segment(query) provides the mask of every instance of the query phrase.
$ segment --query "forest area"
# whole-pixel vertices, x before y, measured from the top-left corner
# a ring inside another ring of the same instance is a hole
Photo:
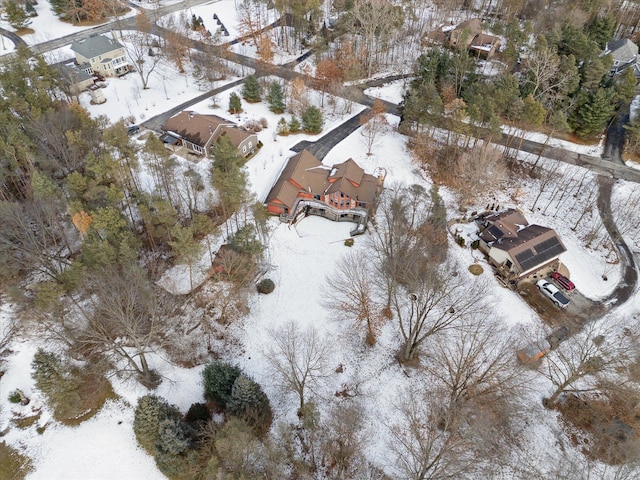
[[[23,46],[0,66],[0,306],[12,309],[0,317],[0,377],[9,373],[6,360],[24,343],[34,345],[29,365],[34,391],[2,390],[3,400],[27,408],[32,394],[41,396],[51,419],[38,410],[0,425],[0,478],[30,478],[34,460],[2,439],[12,430],[33,428],[41,436],[61,426],[87,425],[107,405],[123,402],[123,420],[160,475],[173,479],[287,479],[602,478],[639,478],[640,334],[637,311],[621,310],[619,324],[587,323],[534,369],[515,364],[514,345],[522,342],[524,326],[506,322],[512,302],[485,277],[471,277],[447,229],[451,219],[486,202],[483,190],[517,199],[516,185],[536,185],[525,201],[532,212],[570,223],[586,247],[616,255],[596,208],[597,182],[588,170],[568,170],[541,154],[524,162],[518,154],[527,130],[558,138],[590,145],[598,142],[615,115],[626,112],[638,91],[633,67],[612,75],[613,59],[603,53],[611,39],[640,38],[640,2],[625,0],[415,0],[237,1],[240,36],[253,43],[263,71],[276,64],[275,52],[313,52],[297,69],[314,80],[317,96],[304,96],[310,85],[250,75],[220,108],[239,118],[244,108],[263,101],[270,112],[282,116],[270,141],[284,143],[288,134],[323,134],[323,113],[333,112],[340,97],[351,109],[353,85],[397,74],[407,79],[393,129],[385,103],[377,100],[360,120],[364,159],[373,158],[389,137],[402,139],[397,166],[409,181],[386,184],[367,234],[348,244],[342,239],[296,247],[306,237],[271,218],[252,185],[248,165],[263,153],[247,159],[224,137],[213,145],[207,171],[179,161],[154,132],[133,139],[126,118],[114,123],[85,109],[58,70]],[[137,14],[137,39],[126,46],[145,90],[159,59],[210,83],[236,72],[214,46],[221,41],[219,35],[204,35],[196,17],[159,21],[169,38],[152,41],[149,15]],[[490,76],[482,72],[490,59],[435,42],[430,33],[478,17],[484,30],[501,39]],[[125,10],[119,2],[51,0],[54,13],[72,24],[119,17]],[[283,249],[326,265],[327,278],[296,278],[306,295],[279,297],[284,278]],[[632,236],[640,230],[640,190],[612,200],[621,235]],[[188,266],[190,287],[187,295],[171,293],[157,283],[175,265]],[[640,117],[626,124],[626,153],[640,156]],[[194,282],[191,269],[208,251],[212,264],[205,283]],[[191,386],[179,395],[171,389],[184,375],[192,371]],[[264,31],[274,11],[291,24]],[[212,50],[192,52],[194,31]],[[506,131],[513,141],[502,148],[490,143]],[[222,233],[227,242],[213,252],[209,240]],[[254,118],[254,132],[267,128],[267,120]],[[4,0],[6,13],[19,2]],[[327,256],[315,258],[311,252],[324,249]],[[543,325],[526,337],[543,335]]]

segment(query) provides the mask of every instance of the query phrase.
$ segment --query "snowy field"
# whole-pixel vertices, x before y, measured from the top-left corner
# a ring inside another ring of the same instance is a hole
[[[425,379],[419,371],[404,371],[393,357],[401,342],[395,322],[385,323],[374,348],[365,348],[359,332],[350,321],[336,321],[323,303],[322,290],[339,259],[348,252],[364,249],[366,236],[356,237],[353,248],[343,245],[353,225],[310,216],[293,227],[272,218],[268,256],[276,289],[271,295],[251,295],[249,314],[234,327],[238,348],[223,358],[239,365],[265,388],[274,409],[274,421],[296,422],[296,400],[274,386],[263,355],[268,346],[268,330],[292,320],[304,327],[312,326],[333,343],[330,371],[342,365],[343,373],[332,373],[321,385],[317,394],[327,406],[339,402],[334,393],[358,382],[367,417],[366,437],[371,440],[367,454],[379,466],[392,473],[387,445],[389,438],[387,426],[395,421],[393,406],[402,392],[422,387]],[[31,458],[35,466],[28,479],[164,479],[150,456],[137,445],[132,428],[133,410],[138,398],[149,392],[135,382],[112,378],[113,388],[120,399],[108,402],[96,416],[74,428],[54,422],[41,394],[34,388],[30,363],[38,347],[52,347],[43,341],[42,331],[16,339],[7,358],[7,372],[0,380],[0,433],[10,426],[12,418],[41,408],[43,413],[36,424],[21,430],[13,425],[1,439]],[[611,291],[620,279],[620,268],[605,250],[584,248],[585,226],[573,232],[572,227],[580,213],[577,209],[566,216],[543,208],[553,203],[546,192],[540,199],[541,208],[531,209],[537,194],[537,182],[525,177],[518,185],[510,185],[498,193],[483,195],[468,210],[482,210],[488,203],[497,202],[504,208],[521,206],[529,222],[555,228],[568,250],[561,257],[578,289],[590,298],[601,298]],[[216,98],[219,108],[213,108],[211,98],[188,108],[228,118],[240,124],[264,118],[269,126],[257,134],[264,146],[247,164],[250,188],[256,198],[263,201],[291,153],[290,148],[301,140],[315,140],[363,109],[362,105],[349,106],[339,98],[332,106],[325,96],[325,126],[321,135],[294,135],[286,137],[275,136],[277,120],[291,118],[290,114],[273,115],[265,103],[249,104],[243,101],[243,114],[231,116],[226,110],[229,94],[240,87],[225,91]],[[80,101],[94,116],[105,115],[113,122],[125,117],[137,124],[205,91],[191,77],[164,63],[151,77],[149,90],[142,90],[139,76],[135,73],[107,81],[104,105],[90,105],[88,94],[81,95]],[[330,165],[352,158],[370,174],[384,168],[386,186],[419,184],[429,188],[431,180],[415,166],[407,150],[405,137],[394,130],[399,118],[388,115],[390,127],[370,156],[359,129],[330,151],[323,163]],[[539,467],[542,477],[561,453],[582,466],[583,456],[560,431],[557,412],[544,409],[540,402],[552,389],[551,383],[536,375],[527,394],[522,437],[527,439],[526,450],[517,452]],[[461,275],[471,283],[472,278],[465,267],[478,261],[486,271],[480,278],[494,307],[491,314],[518,332],[523,345],[548,333],[535,312],[518,295],[500,286],[483,257],[469,248],[460,248],[449,238],[451,255],[459,262]],[[165,379],[155,392],[185,412],[190,404],[203,400],[200,378],[202,366],[189,369],[173,366],[161,351],[149,360]],[[215,11],[231,33],[230,38],[238,34],[232,0],[192,8],[207,22]],[[623,325],[640,315],[640,295],[636,293],[628,302],[599,321]],[[178,265],[167,271],[162,284],[175,293],[188,292],[188,266]],[[397,104],[401,99],[404,80],[366,92]],[[579,167],[562,164],[558,174],[582,179],[592,185],[595,177]],[[456,193],[440,188],[451,221],[460,215]],[[8,394],[18,387],[33,401],[26,408],[9,403]],[[196,164],[177,158],[181,169],[194,168],[208,181],[209,162],[204,159]],[[211,262],[208,250],[193,271],[196,283],[202,279]],[[636,185],[618,181],[613,196],[623,201]],[[579,146],[565,142],[558,146],[598,156],[601,146]],[[0,302],[0,325],[14,314],[10,304]],[[631,247],[640,252],[640,238],[633,232],[626,237]],[[140,177],[150,191],[154,183],[143,165]],[[596,465],[593,478],[610,478],[602,465]],[[320,105],[320,93],[308,91],[308,102]],[[79,29],[64,23],[56,37]],[[514,472],[507,470],[496,478],[507,480],[515,477]],[[223,236],[208,239],[215,248],[224,240]],[[536,160],[521,153],[521,160],[529,162]],[[48,2],[41,1],[38,9],[48,8]],[[536,133],[526,137],[543,142]],[[35,429],[47,426],[41,435]],[[544,160],[542,166],[552,165]]]

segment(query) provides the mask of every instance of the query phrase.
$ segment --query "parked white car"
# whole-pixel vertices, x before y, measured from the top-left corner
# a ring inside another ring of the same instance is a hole
[[[560,308],[566,308],[570,301],[559,291],[557,287],[545,279],[540,279],[536,284],[542,294],[548,297],[552,301]]]

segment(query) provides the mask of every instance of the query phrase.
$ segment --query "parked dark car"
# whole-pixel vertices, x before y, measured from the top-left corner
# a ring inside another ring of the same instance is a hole
[[[131,136],[136,134],[139,132],[140,128],[139,126],[135,125],[128,127],[127,132],[127,134]]]
[[[566,308],[570,301],[559,291],[557,287],[545,279],[541,279],[536,284],[543,295],[547,296],[557,306],[561,308]]]
[[[575,285],[570,279],[563,275],[558,272],[553,272],[551,276],[555,281],[557,283],[567,291],[571,291],[575,289]]]

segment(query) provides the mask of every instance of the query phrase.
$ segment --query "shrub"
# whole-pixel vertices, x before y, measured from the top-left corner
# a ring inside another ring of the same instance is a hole
[[[354,244],[354,240],[353,238],[349,238],[344,241],[344,245],[348,247],[352,247]]]
[[[302,122],[303,130],[308,133],[315,134],[322,132],[323,123],[323,119],[322,112],[318,108],[314,106],[310,106],[305,111],[302,116]]]
[[[239,368],[230,364],[225,362],[215,361],[207,365],[204,369],[202,374],[203,378],[204,391],[204,395],[207,400],[216,402],[222,408],[226,408],[228,402],[231,396],[233,384],[238,377],[242,372]]]
[[[156,453],[156,445],[159,439],[160,433],[160,424],[166,420],[177,420],[180,415],[177,407],[168,404],[166,400],[160,397],[153,395],[145,395],[139,399],[135,412],[134,417],[133,429],[139,444],[148,451],[152,453]]]
[[[203,403],[193,403],[190,407],[185,417],[185,422],[192,424],[198,424],[210,420],[211,416],[205,404]]]
[[[262,117],[259,120],[260,125],[265,129],[268,128],[268,122],[266,118]]]
[[[37,387],[44,393],[56,419],[68,425],[75,425],[95,414],[108,398],[115,398],[111,385],[99,372],[92,371],[87,367],[81,368],[74,366],[72,362],[52,353],[39,349],[32,362],[33,374]]]
[[[258,283],[257,288],[258,292],[264,294],[269,294],[273,292],[275,288],[275,286],[274,282],[270,279],[263,279]]]
[[[290,130],[289,126],[286,121],[285,118],[280,118],[277,125],[277,133],[280,135],[286,135],[288,134]]]
[[[237,114],[241,112],[242,112],[241,100],[239,96],[234,92],[233,91],[230,95],[229,100],[229,112],[233,114]]]
[[[289,131],[292,133],[297,133],[300,131],[301,127],[300,121],[294,116],[293,116],[290,121],[288,125]]]
[[[162,452],[177,455],[184,453],[190,448],[191,443],[186,425],[177,418],[167,418],[160,421],[158,425],[157,439],[155,445],[157,452]]]
[[[14,390],[14,391],[10,393],[8,399],[10,402],[15,404],[20,403],[21,399],[21,395],[20,394],[17,390]]]
[[[262,88],[255,77],[256,76],[250,75],[245,78],[245,80],[242,91],[242,97],[249,102],[253,103],[261,101]]]
[[[242,374],[235,380],[232,388],[232,392],[227,407],[229,413],[240,418],[253,428],[257,435],[261,435],[266,433],[271,425],[272,415],[269,399],[263,391],[260,385],[250,378]]]

